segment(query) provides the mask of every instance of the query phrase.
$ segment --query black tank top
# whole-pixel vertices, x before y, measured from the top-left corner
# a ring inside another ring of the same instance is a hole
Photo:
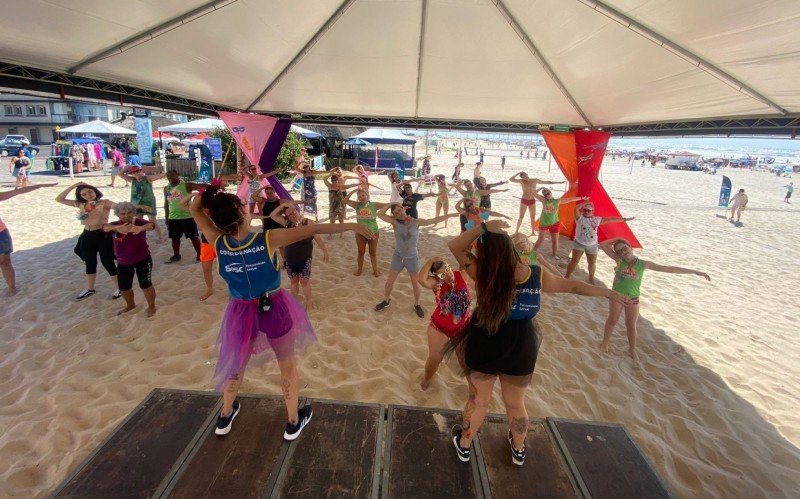
[[[290,265],[302,263],[312,258],[313,252],[313,236],[293,243],[284,247],[284,258]],[[307,225],[307,220],[303,219],[301,225]],[[291,227],[290,223],[287,221],[287,228]]]
[[[269,216],[272,212],[280,203],[280,199],[272,201],[270,200],[265,200],[263,203],[263,207],[261,215],[268,217],[263,219],[262,220],[263,231],[278,228],[283,228],[280,223],[276,222],[271,218]]]

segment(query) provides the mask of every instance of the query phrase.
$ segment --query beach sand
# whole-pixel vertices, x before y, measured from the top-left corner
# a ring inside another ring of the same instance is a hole
[[[598,351],[608,307],[606,299],[545,294],[540,319],[544,341],[526,403],[530,415],[606,421],[625,424],[671,489],[680,497],[795,497],[800,479],[800,397],[797,386],[800,346],[797,341],[800,289],[796,281],[800,208],[782,203],[786,181],[764,173],[727,171],[735,189],[745,188],[751,200],[740,228],[717,216],[724,212],[715,207],[722,175],[644,168],[608,158],[601,173],[604,184],[625,216],[636,216],[631,226],[645,248],[638,253],[645,259],[703,270],[713,277],[710,283],[696,276],[647,273],[643,281],[637,362],[628,357],[623,322],[618,325],[607,355]],[[108,276],[99,270],[95,296],[78,303],[74,298],[84,287],[83,264],[72,252],[80,228],[73,211],[52,201],[62,187],[45,189],[1,203],[0,214],[13,235],[19,295],[0,300],[0,488],[2,496],[42,496],[59,483],[155,387],[208,391],[216,359],[215,342],[227,294],[220,278],[216,278],[216,292],[206,303],[197,301],[203,287],[200,268],[187,241],[182,244],[183,261],[173,265],[162,264],[170,256],[169,243],[159,244],[151,237],[158,313],[148,320],[141,292],[134,286],[138,309],[120,318],[115,315],[123,303],[108,299],[113,289]],[[384,276],[354,275],[355,244],[351,233],[328,242],[331,262],[323,264],[318,250],[312,274],[316,308],[310,314],[320,342],[300,357],[301,396],[461,409],[467,392],[453,360],[442,366],[427,393],[417,387],[427,350],[424,330],[433,307],[431,292],[423,290],[424,321],[413,314],[411,288],[406,275],[399,276],[390,309],[380,314],[372,309],[380,301],[393,245],[393,234],[382,224],[378,258]],[[554,162],[521,159],[512,152],[502,173],[498,153],[488,153],[484,174],[492,183],[522,170],[538,178],[564,179]],[[446,242],[459,231],[457,218],[423,232],[420,239],[421,258],[447,254]],[[241,391],[279,394],[277,365],[248,371]],[[513,184],[509,192],[493,195],[493,208],[517,219],[519,188]],[[115,202],[128,199],[126,188],[106,188],[107,177],[85,177]],[[451,176],[453,164],[452,153],[433,156],[433,172]],[[602,254],[598,260],[598,278],[610,286],[613,263]],[[433,217],[434,200],[420,201],[420,217]],[[320,192],[320,220],[327,219],[327,192]],[[475,156],[469,156],[461,177],[471,179]],[[567,261],[568,241],[561,239],[561,269]],[[489,410],[502,412],[498,389]],[[54,177],[34,175],[32,181],[40,184]],[[586,278],[585,259],[575,277]],[[377,192],[373,200],[387,201],[387,192]],[[8,189],[9,176],[4,172],[0,179]],[[59,178],[61,187],[72,182]]]

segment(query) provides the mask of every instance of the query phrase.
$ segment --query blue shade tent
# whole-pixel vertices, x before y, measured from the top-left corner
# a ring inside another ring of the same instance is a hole
[[[306,129],[296,125],[291,125],[291,131],[297,133],[302,136],[309,140],[314,139],[318,139],[322,138],[322,135],[318,133],[311,130]]]
[[[364,132],[353,137],[354,138],[362,139],[374,145],[379,144],[408,144],[412,145],[416,143],[416,139],[405,135],[396,129],[378,128],[371,128]]]

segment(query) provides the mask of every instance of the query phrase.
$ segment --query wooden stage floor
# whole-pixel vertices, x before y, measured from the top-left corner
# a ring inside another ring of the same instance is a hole
[[[508,429],[504,416],[489,415],[474,444],[470,463],[459,462],[449,438],[451,425],[461,422],[459,411],[313,399],[314,419],[295,442],[282,441],[286,412],[279,396],[239,395],[242,409],[230,434],[219,438],[213,432],[222,401],[217,393],[156,389],[51,493],[51,497],[148,498],[258,497],[437,498],[531,498],[658,498],[672,497],[632,438],[622,425],[557,419],[531,419],[527,440],[527,457],[524,466],[513,466],[506,437]]]

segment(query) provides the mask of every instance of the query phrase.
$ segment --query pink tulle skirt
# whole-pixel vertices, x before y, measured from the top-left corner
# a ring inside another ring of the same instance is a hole
[[[316,337],[307,315],[301,304],[287,290],[281,289],[270,297],[271,309],[267,312],[259,312],[258,299],[252,300],[231,299],[227,305],[221,326],[218,340],[219,358],[213,380],[217,389],[221,390],[224,384],[237,373],[243,373],[246,368],[258,366],[270,361],[287,359],[304,350],[316,341]]]

